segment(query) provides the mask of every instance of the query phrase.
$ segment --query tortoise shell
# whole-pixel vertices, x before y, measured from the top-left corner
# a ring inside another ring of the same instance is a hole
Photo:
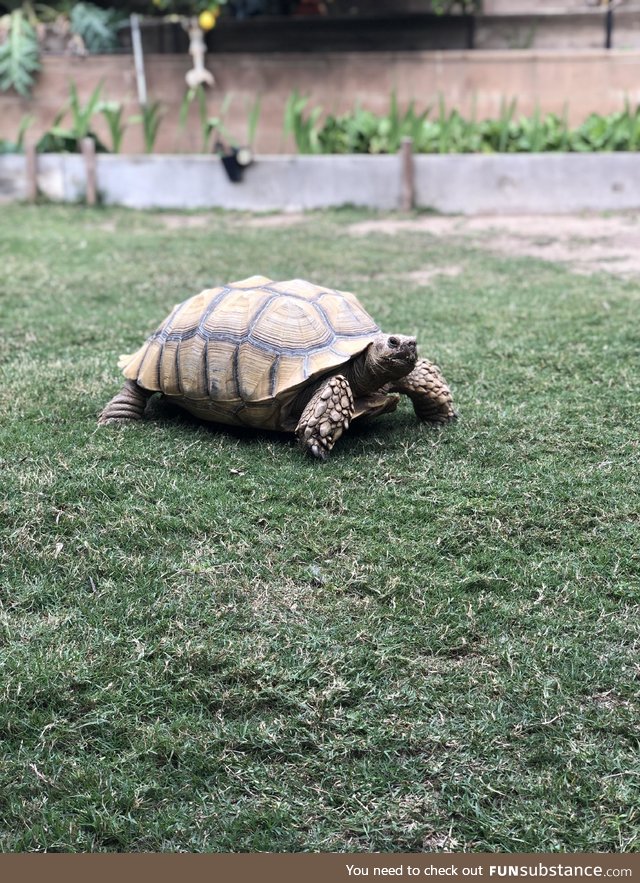
[[[290,429],[289,410],[294,399],[304,385],[332,372],[366,349],[380,329],[353,294],[321,287],[302,280],[275,282],[260,275],[224,286],[206,290],[176,306],[167,318],[135,354],[121,357],[119,364],[125,377],[149,391],[158,391],[200,418],[235,425],[246,425],[275,429]]]

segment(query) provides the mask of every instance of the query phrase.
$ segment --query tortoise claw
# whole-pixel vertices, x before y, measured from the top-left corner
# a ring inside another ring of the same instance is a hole
[[[310,446],[307,447],[307,449],[314,457],[324,463],[328,458],[328,451],[320,445],[314,443]]]

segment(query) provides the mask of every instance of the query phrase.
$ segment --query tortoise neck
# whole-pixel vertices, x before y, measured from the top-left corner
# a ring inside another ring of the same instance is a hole
[[[353,359],[344,373],[351,387],[354,397],[359,397],[376,391],[382,387],[388,378],[383,377],[381,372],[376,369],[376,365],[371,363],[367,357],[368,353],[368,349]]]
[[[372,360],[368,358],[368,349],[332,373],[339,373],[344,375],[350,385],[354,398],[358,398],[380,390],[386,383],[393,379]],[[318,388],[324,385],[331,374],[328,374],[302,389],[294,400],[291,409],[291,413],[299,415],[306,406]]]

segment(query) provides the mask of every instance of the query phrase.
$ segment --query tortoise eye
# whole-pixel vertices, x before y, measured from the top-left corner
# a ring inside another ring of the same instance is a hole
[[[399,338],[393,336],[389,338],[388,343],[390,347],[394,348],[399,346]]]

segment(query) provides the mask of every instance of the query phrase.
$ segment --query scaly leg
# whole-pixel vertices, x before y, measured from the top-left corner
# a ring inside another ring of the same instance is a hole
[[[318,388],[304,409],[295,430],[296,435],[303,447],[318,459],[325,460],[336,442],[349,426],[354,410],[354,399],[348,382],[343,375],[337,375],[330,378],[325,384]]]
[[[98,424],[103,425],[115,421],[138,420],[142,418],[150,392],[142,389],[133,381],[127,380],[117,395],[105,406],[98,419]]]
[[[439,424],[449,422],[457,417],[450,390],[437,366],[425,359],[419,359],[411,373],[397,381],[385,387],[385,391],[399,392],[408,395],[412,402],[416,415],[421,421]]]

